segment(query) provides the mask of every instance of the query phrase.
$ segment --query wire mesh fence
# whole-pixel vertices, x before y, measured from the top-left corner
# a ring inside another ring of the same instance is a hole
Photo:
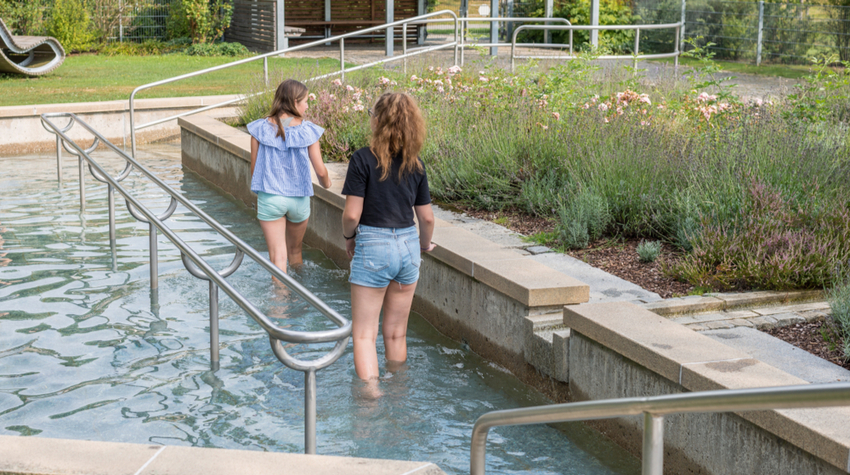
[[[850,61],[850,7],[804,3],[776,3],[717,0],[688,0],[685,6],[685,39],[692,39],[701,45],[713,43],[711,47],[717,58],[758,62],[767,61],[782,63],[808,63],[811,58],[830,57],[844,61]],[[636,11],[643,23],[661,23],[679,21],[682,17],[682,0],[637,0]],[[648,42],[663,43],[647,37]]]
[[[117,16],[117,23],[111,27],[108,41],[122,41],[142,42],[148,40],[166,40],[166,25],[170,4],[170,0],[152,0],[148,1],[125,5],[119,3],[120,12]]]

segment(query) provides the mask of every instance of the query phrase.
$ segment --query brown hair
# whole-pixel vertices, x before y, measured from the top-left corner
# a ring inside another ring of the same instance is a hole
[[[376,156],[381,174],[380,181],[386,180],[391,172],[392,162],[392,157],[400,153],[402,157],[402,164],[399,170],[399,179],[415,171],[422,172],[423,168],[419,160],[419,153],[422,148],[426,134],[425,122],[420,110],[414,98],[405,93],[384,93],[376,102],[373,112],[373,132],[370,145],[371,152]]]
[[[302,118],[297,110],[296,104],[308,95],[308,88],[302,83],[293,79],[287,79],[278,86],[275,93],[272,107],[267,117],[273,119],[277,125],[278,129],[276,136],[285,138],[283,127],[281,123],[279,115],[284,113],[297,118]]]

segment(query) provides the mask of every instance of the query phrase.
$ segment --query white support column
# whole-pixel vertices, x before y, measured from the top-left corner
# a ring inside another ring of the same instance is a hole
[[[386,31],[386,57],[393,57],[393,50],[394,46],[393,41],[393,28],[388,28]],[[394,0],[386,0],[386,23],[390,23],[394,21]]]
[[[418,44],[420,45],[424,44],[425,39],[425,35],[426,25],[418,25]],[[420,16],[426,14],[426,0],[418,0],[418,15]]]
[[[276,21],[276,49],[281,50],[288,47],[288,40],[285,35],[285,11],[284,6],[285,0],[277,0],[276,9],[277,9],[276,16],[277,16]]]
[[[324,0],[324,11],[325,9],[324,17],[324,21],[329,22],[331,21],[331,0]],[[331,29],[329,25],[326,25],[324,29],[325,33],[325,37],[327,38],[331,36]],[[326,46],[330,46],[330,43],[325,43]]]
[[[590,24],[593,26],[599,26],[599,0],[591,0],[591,20]],[[592,30],[590,38],[592,47],[598,47],[598,38],[599,30]]]
[[[548,18],[552,18],[554,14],[553,9],[554,0],[545,0],[545,12],[544,16]],[[551,33],[549,30],[545,30],[544,37],[544,43],[551,43]],[[550,25],[552,22],[546,22],[545,25]]]
[[[499,22],[493,21],[490,25],[490,43],[498,43],[499,38],[498,35]],[[499,0],[491,0],[490,17],[492,18],[496,18],[500,17],[499,6]],[[498,47],[490,47],[490,56],[497,56],[498,52]]]

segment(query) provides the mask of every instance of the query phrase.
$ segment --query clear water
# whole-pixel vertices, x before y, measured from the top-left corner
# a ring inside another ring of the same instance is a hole
[[[113,252],[108,243],[106,188],[88,177],[86,213],[80,213],[76,167],[68,159],[62,187],[55,180],[55,159],[47,155],[0,159],[0,434],[303,453],[303,375],[280,364],[271,352],[266,334],[229,299],[221,297],[221,370],[209,370],[208,286],[183,270],[177,249],[161,237],[158,304],[153,304],[148,278],[147,227],[130,217],[122,200],[117,200],[117,244]],[[435,462],[448,473],[468,473],[470,434],[475,419],[487,411],[548,403],[545,398],[510,375],[437,332],[415,313],[410,321],[408,366],[384,376],[380,384],[383,395],[375,400],[355,377],[350,349],[337,363],[318,373],[318,454]],[[580,425],[554,427],[543,425],[491,430],[487,460],[487,473],[638,474],[639,462],[610,442]],[[140,156],[148,167],[257,249],[266,249],[259,226],[248,212],[181,168],[176,144],[151,146]],[[327,328],[331,324],[301,301],[275,288],[266,272],[247,259],[229,281],[282,324],[303,329]],[[302,283],[344,315],[350,316],[347,271],[339,269],[318,250],[306,249],[304,269],[295,275]],[[168,223],[216,268],[226,267],[232,257],[233,247],[180,207]],[[154,210],[164,209],[168,201],[145,180],[133,173],[124,183]],[[304,357],[323,354],[330,346],[291,349]],[[100,153],[101,162],[110,170],[121,170],[121,161]]]

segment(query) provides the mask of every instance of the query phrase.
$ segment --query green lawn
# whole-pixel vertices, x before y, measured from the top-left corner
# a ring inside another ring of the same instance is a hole
[[[115,100],[127,100],[132,90],[141,85],[231,62],[241,58],[223,57],[203,57],[174,54],[155,56],[105,56],[93,54],[69,56],[61,67],[51,74],[37,78],[28,78],[15,75],[0,74],[0,106],[26,105]],[[143,91],[136,98],[176,97],[244,93],[248,88],[248,83],[262,76],[262,59],[257,61]],[[274,78],[276,71],[289,70],[301,72],[295,76],[314,76],[319,70],[326,72],[339,67],[339,61],[331,59],[299,59],[271,58],[269,62],[270,78]]]

